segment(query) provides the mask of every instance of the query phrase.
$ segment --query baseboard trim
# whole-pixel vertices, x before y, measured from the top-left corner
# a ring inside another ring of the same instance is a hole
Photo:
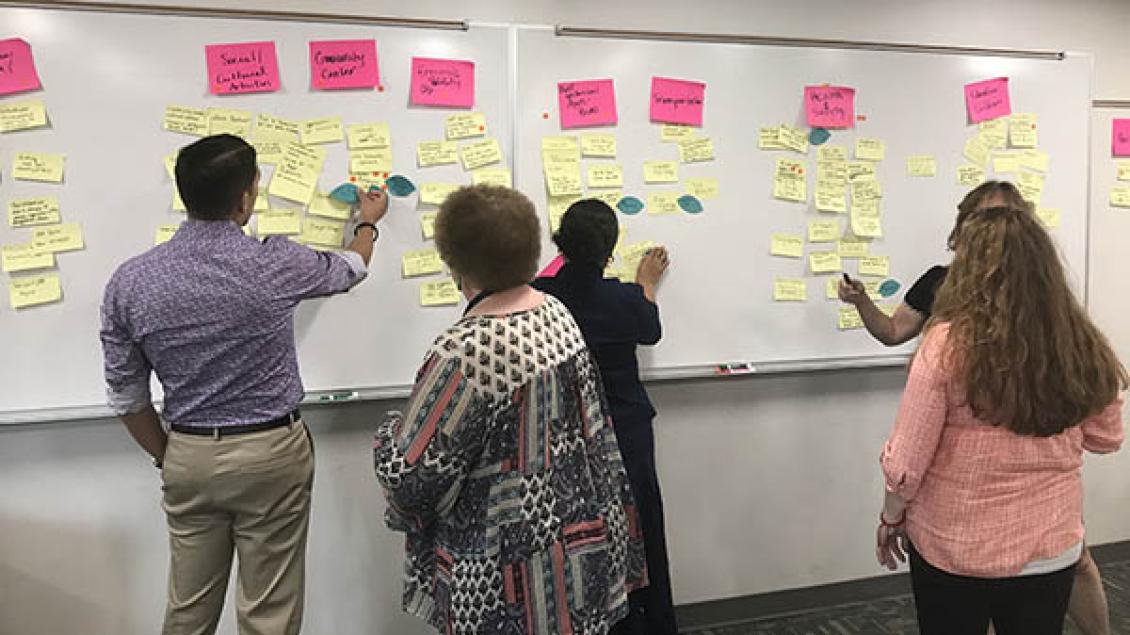
[[[909,573],[899,573],[815,586],[681,605],[675,608],[681,630],[689,630],[716,627],[762,618],[784,615],[857,602],[867,602],[911,593]],[[1091,546],[1091,553],[1098,564],[1130,561],[1130,540]]]

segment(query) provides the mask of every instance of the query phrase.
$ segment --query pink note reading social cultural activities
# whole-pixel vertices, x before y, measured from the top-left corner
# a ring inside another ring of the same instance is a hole
[[[1005,76],[965,85],[965,97],[969,119],[973,123],[996,119],[1011,114],[1008,80]]]
[[[460,108],[472,108],[474,104],[474,62],[461,60],[422,58],[413,57],[411,68],[411,76],[410,103],[417,105],[455,107]]]
[[[1123,157],[1130,156],[1130,119],[1114,119],[1112,123],[1112,155],[1118,157]]]
[[[838,86],[806,86],[804,92],[805,107],[808,126],[832,129],[852,128],[854,124],[854,100],[855,92],[853,88]]]
[[[269,92],[277,91],[280,86],[279,74],[274,41],[261,42],[207,45],[206,53],[209,87],[210,93],[218,95]]]
[[[612,125],[617,124],[617,115],[613,80],[609,79],[558,83],[558,96],[561,128],[573,128]]]
[[[317,90],[358,89],[376,87],[379,83],[379,69],[375,40],[364,40],[314,41],[309,43],[311,82],[312,87]]]
[[[705,83],[660,77],[653,77],[651,82],[650,103],[650,121],[655,122],[702,126]]]
[[[30,44],[24,40],[17,38],[0,40],[0,95],[22,92],[38,89],[41,85],[35,66]]]

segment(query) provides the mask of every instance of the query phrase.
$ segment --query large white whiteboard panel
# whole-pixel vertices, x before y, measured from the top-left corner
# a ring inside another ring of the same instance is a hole
[[[517,186],[544,206],[546,201],[540,170],[540,138],[560,134],[556,97],[557,81],[614,78],[620,124],[595,131],[615,133],[625,176],[624,193],[646,199],[647,193],[672,188],[642,185],[642,162],[649,159],[678,160],[676,148],[659,140],[659,125],[648,122],[647,100],[652,75],[706,81],[705,116],[701,134],[714,139],[715,161],[681,166],[681,177],[717,177],[721,182],[721,198],[707,202],[704,214],[657,217],[619,215],[628,243],[648,239],[670,246],[674,263],[659,293],[665,331],[663,343],[645,354],[643,362],[652,372],[731,362],[860,362],[892,354],[862,331],[837,331],[837,301],[825,299],[824,276],[811,276],[804,261],[769,257],[770,234],[778,231],[804,235],[808,219],[831,218],[812,207],[771,198],[772,171],[777,157],[800,158],[801,154],[757,150],[757,128],[782,124],[803,125],[802,94],[805,85],[829,83],[857,88],[856,112],[867,117],[854,131],[834,133],[830,143],[853,147],[856,136],[878,137],[886,141],[886,159],[879,167],[885,237],[872,245],[872,254],[890,255],[892,275],[907,286],[931,265],[948,262],[944,243],[965,188],[955,183],[965,141],[977,131],[966,124],[962,85],[995,76],[1010,76],[1013,111],[1038,114],[1040,147],[1052,156],[1043,205],[1062,209],[1062,226],[1054,232],[1079,290],[1085,277],[1090,57],[1070,54],[1064,61],[956,55],[559,37],[549,30],[532,28],[518,31]],[[808,303],[773,303],[773,277],[808,277]],[[937,156],[938,176],[930,179],[906,177],[906,157],[927,153]],[[808,152],[810,202],[815,184],[815,148]],[[855,261],[844,261],[847,272],[855,273]],[[909,352],[911,343],[893,351]]]
[[[65,298],[63,303],[16,312],[0,302],[0,412],[96,406],[104,403],[98,312],[103,286],[118,263],[151,247],[156,226],[184,218],[170,207],[173,186],[162,164],[162,157],[194,139],[161,130],[165,104],[238,108],[298,119],[340,115],[345,123],[387,121],[391,127],[395,171],[420,181],[470,183],[470,176],[457,166],[416,169],[416,142],[443,139],[446,110],[409,107],[407,87],[411,56],[448,57],[476,62],[476,109],[486,115],[490,135],[500,139],[505,157],[510,158],[507,28],[473,27],[467,32],[272,21],[91,13],[27,9],[0,9],[0,33],[31,41],[45,91],[5,99],[44,98],[52,127],[0,136],[0,160],[5,176],[14,151],[58,152],[67,154],[66,184],[54,186],[2,180],[0,200],[50,194],[58,196],[65,222],[82,222],[87,249],[58,257]],[[415,196],[394,202],[377,247],[369,279],[347,295],[302,305],[296,319],[300,362],[307,390],[409,386],[424,350],[434,336],[457,317],[456,308],[423,309],[418,306],[418,280],[400,279],[400,254],[429,245],[422,239]],[[272,94],[218,97],[207,94],[203,48],[208,43],[275,40],[284,89]],[[308,40],[376,38],[384,92],[315,92],[309,91]],[[348,166],[345,143],[332,144],[320,186],[327,191],[342,180]],[[30,230],[16,230],[0,225],[0,244],[30,240]]]

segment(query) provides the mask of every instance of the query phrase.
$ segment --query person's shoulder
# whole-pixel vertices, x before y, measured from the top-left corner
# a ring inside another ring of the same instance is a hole
[[[921,279],[930,279],[939,280],[943,278],[948,274],[949,266],[943,265],[934,265],[925,272],[921,277]]]
[[[107,289],[131,287],[144,282],[147,278],[156,276],[161,263],[172,253],[168,243],[163,243],[131,257],[120,264],[111,275],[107,284]]]

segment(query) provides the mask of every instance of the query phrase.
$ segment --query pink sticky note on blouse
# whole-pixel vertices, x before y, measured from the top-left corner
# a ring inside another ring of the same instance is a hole
[[[564,260],[562,255],[558,255],[544,268],[536,276],[540,278],[549,277],[555,277],[563,266],[564,264]]]
[[[806,86],[804,92],[805,107],[808,125],[814,127],[835,129],[850,128],[854,127],[854,100],[855,92],[853,88],[837,86]]]
[[[413,57],[411,68],[411,76],[410,103],[418,105],[455,107],[460,108],[472,108],[474,104],[474,62],[461,60],[422,58]]]
[[[269,92],[277,91],[280,86],[279,74],[274,41],[261,42],[207,45],[206,49],[209,89],[215,95]]]
[[[23,39],[13,38],[0,41],[0,95],[22,92],[38,89],[41,85],[35,66],[30,44]]]
[[[314,89],[321,90],[372,88],[379,84],[379,68],[375,40],[364,40],[314,41],[309,43],[311,84]]]
[[[965,85],[965,96],[968,115],[971,122],[976,123],[999,118],[1011,114],[1008,80],[1005,76]]]
[[[651,82],[650,103],[650,120],[656,122],[698,126],[702,126],[705,83],[660,77],[653,77]]]
[[[1130,156],[1130,119],[1114,119],[1112,123],[1112,152],[1113,156],[1120,157]]]
[[[613,79],[608,79],[558,83],[558,96],[561,128],[573,128],[612,125],[617,124],[617,115]]]

